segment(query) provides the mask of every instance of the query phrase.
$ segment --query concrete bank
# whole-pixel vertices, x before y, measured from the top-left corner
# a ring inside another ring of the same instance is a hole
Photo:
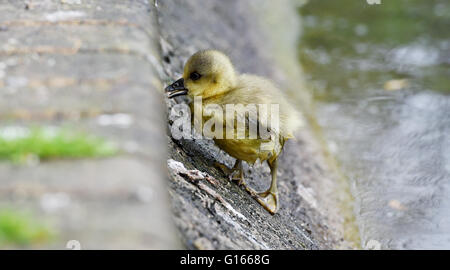
[[[16,164],[4,160],[0,161],[0,210],[5,210],[22,215],[25,211],[33,222],[47,227],[52,236],[47,239],[23,239],[29,232],[19,230],[17,235],[8,236],[13,242],[0,243],[0,248],[49,248],[64,249],[69,240],[77,240],[83,249],[124,248],[175,248],[180,246],[171,221],[166,185],[166,152],[164,108],[163,99],[159,92],[161,85],[153,63],[158,55],[157,44],[158,38],[154,20],[155,8],[146,1],[34,0],[30,1],[1,1],[0,6],[0,126],[11,131],[30,127],[51,128],[58,127],[101,137],[116,144],[119,149],[117,154],[108,158],[56,159],[36,161],[36,157],[31,158],[31,162]]]

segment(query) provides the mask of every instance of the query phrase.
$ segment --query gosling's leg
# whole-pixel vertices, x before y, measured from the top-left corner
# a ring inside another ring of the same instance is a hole
[[[242,160],[236,160],[236,162],[233,168],[234,168],[234,170],[230,175],[230,180],[235,181],[237,181],[237,183],[240,187],[241,185],[245,186],[245,183],[243,169]]]
[[[237,181],[239,186],[240,185],[245,185],[244,178],[242,163],[242,160],[237,159],[233,167],[233,168],[230,169],[225,165],[218,162],[215,162],[215,166],[219,168],[229,177],[230,181]]]
[[[277,180],[277,158],[275,158],[272,162],[268,161],[268,164],[271,170],[271,175],[272,179],[270,187],[267,191],[257,194],[256,199],[264,208],[272,214],[276,213],[279,207],[278,199]]]

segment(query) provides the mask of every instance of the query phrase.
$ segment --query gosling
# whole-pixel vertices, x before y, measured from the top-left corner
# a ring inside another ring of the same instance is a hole
[[[296,111],[279,90],[267,79],[253,75],[243,74],[237,74],[230,60],[224,53],[214,50],[203,50],[192,55],[185,64],[182,78],[167,86],[165,90],[170,98],[181,95],[188,95],[192,100],[196,97],[201,97],[203,109],[207,104],[217,104],[225,108],[225,104],[241,104],[245,105],[252,104],[279,104],[279,125],[275,135],[268,139],[250,139],[246,137],[242,139],[214,139],[215,144],[237,160],[231,170],[222,164],[218,164],[224,171],[229,173],[231,179],[237,181],[247,189],[264,208],[272,214],[276,213],[279,208],[279,197],[277,187],[277,160],[287,139],[293,138],[293,134],[300,124]],[[253,165],[258,158],[262,162],[266,160],[271,171],[271,184],[268,190],[257,194],[245,184],[243,171],[242,160]],[[266,145],[262,151],[261,144],[271,142],[268,150]],[[247,119],[259,123],[259,113],[256,119]],[[223,123],[225,131],[226,122],[231,120],[226,119]],[[246,125],[246,133],[248,136],[248,126]],[[248,118],[255,117],[249,113]],[[190,107],[192,113],[193,109],[192,103]],[[204,117],[203,121],[208,120]]]

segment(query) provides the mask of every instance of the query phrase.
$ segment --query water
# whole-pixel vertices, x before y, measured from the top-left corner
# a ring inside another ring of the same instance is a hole
[[[450,3],[446,0],[382,0],[381,5],[369,5],[364,1],[346,0],[334,1],[314,0],[304,5],[300,10],[303,26],[302,38],[299,43],[299,57],[314,94],[319,125],[323,128],[324,134],[330,150],[336,157],[351,184],[356,201],[356,214],[363,246],[372,239],[380,242],[382,248],[403,249],[450,249]]]

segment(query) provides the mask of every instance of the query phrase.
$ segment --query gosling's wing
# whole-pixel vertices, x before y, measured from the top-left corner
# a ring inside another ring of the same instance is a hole
[[[265,145],[266,151],[274,151],[274,153],[279,153],[287,137],[280,132],[280,126],[283,123],[274,123],[275,125],[271,122],[270,106],[267,106],[266,111],[266,117],[263,117],[258,107],[259,104],[266,105],[270,105],[266,99],[258,104],[254,104],[258,102],[258,101],[242,98],[249,92],[247,87],[244,95],[236,91],[231,95],[224,98],[224,111],[226,111],[226,104],[242,105],[243,111],[237,111],[233,114],[229,114],[225,113],[225,122],[235,129],[234,138],[243,139],[243,138],[250,139],[256,139],[260,141],[260,143]],[[282,119],[281,118],[273,118],[276,120]],[[253,92],[253,94],[258,94],[257,92]],[[260,98],[261,94],[256,96]]]
[[[268,105],[275,104],[279,104],[279,134],[287,139],[292,138],[295,131],[301,124],[300,116],[284,95],[270,80],[258,76],[245,74],[240,76],[238,86],[232,91],[226,94],[224,98],[225,103],[232,104],[241,104],[245,105],[252,104],[264,104]],[[270,127],[271,108],[267,105],[268,112],[267,116],[268,122],[267,126]]]

